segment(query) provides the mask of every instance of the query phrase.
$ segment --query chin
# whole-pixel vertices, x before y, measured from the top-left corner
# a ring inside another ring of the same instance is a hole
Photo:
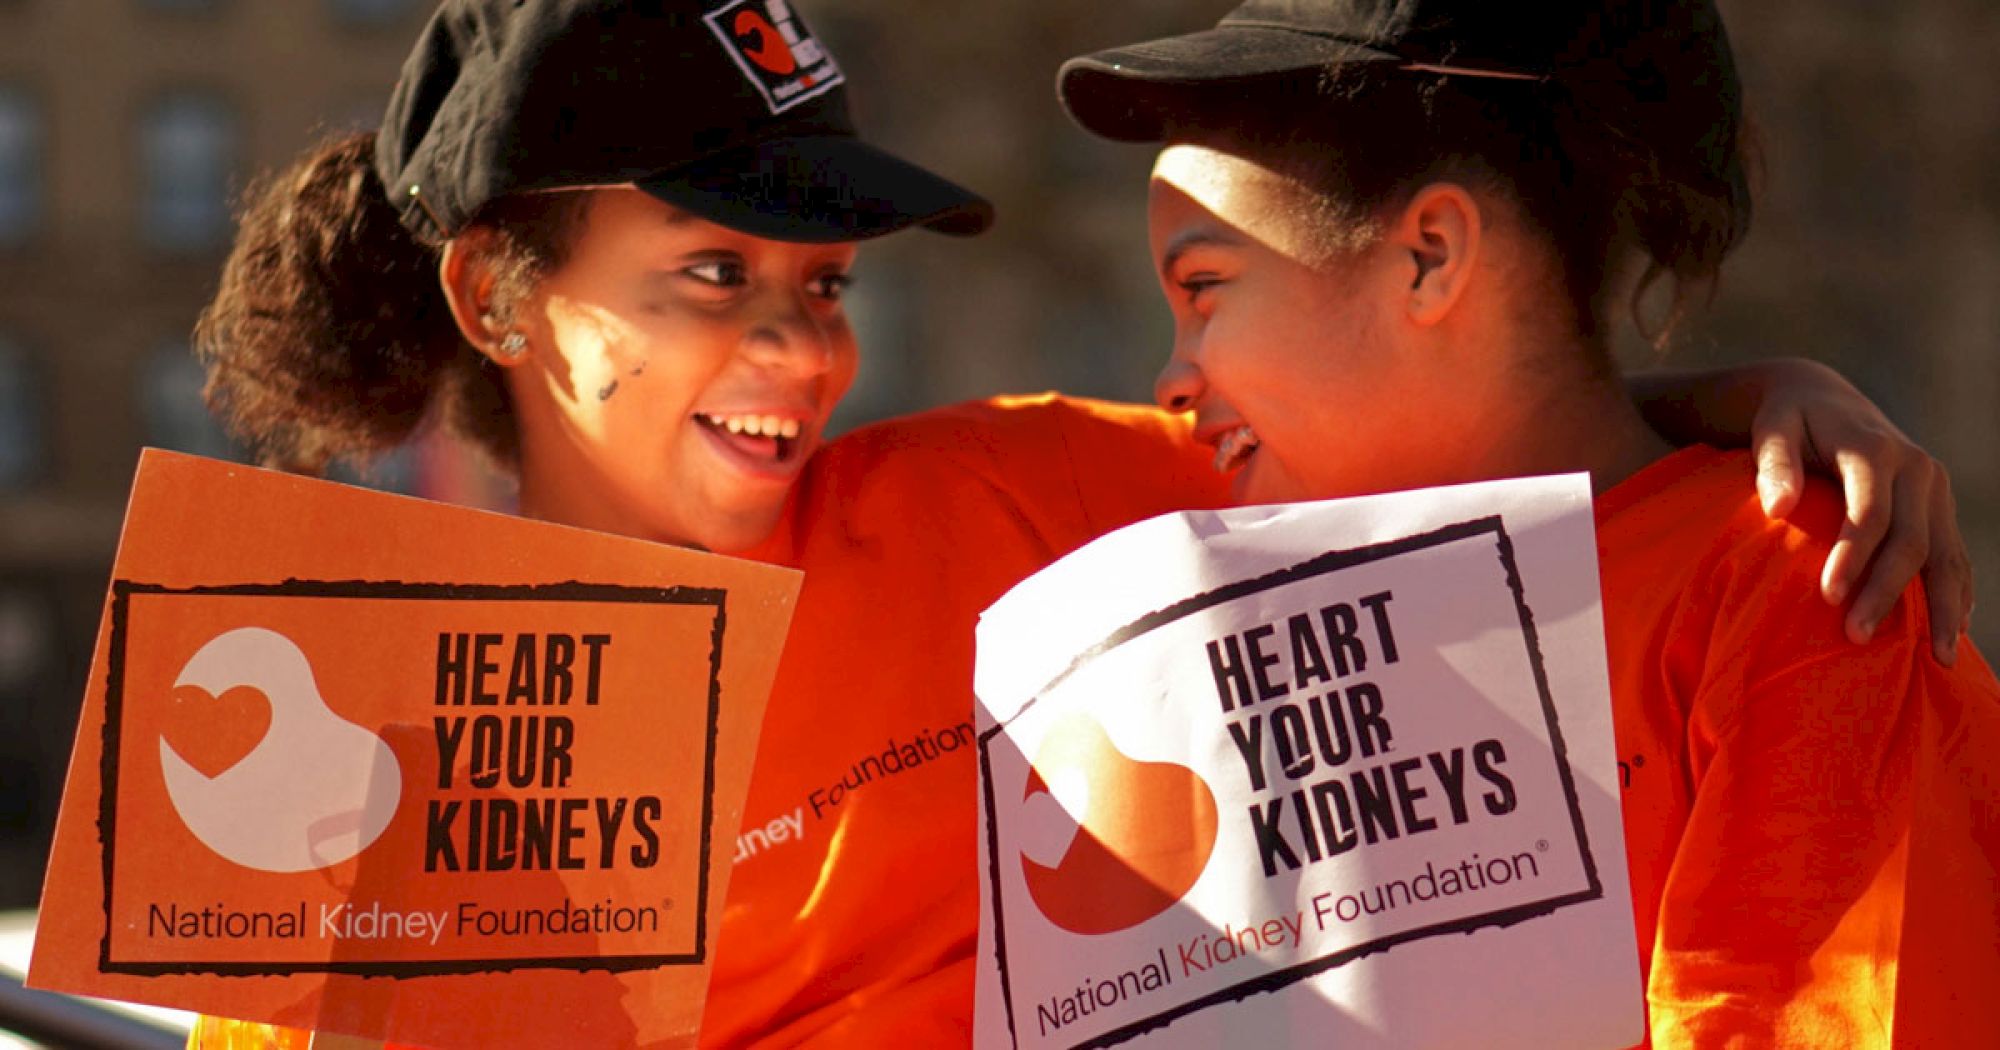
[[[777,527],[784,505],[781,500],[768,506],[729,512],[716,512],[698,528],[684,545],[719,554],[735,554],[754,548],[768,539]]]
[[[1254,460],[1237,473],[1232,481],[1231,490],[1233,498],[1239,505],[1257,505],[1299,502],[1322,498],[1312,493],[1281,472],[1264,469],[1267,465]]]

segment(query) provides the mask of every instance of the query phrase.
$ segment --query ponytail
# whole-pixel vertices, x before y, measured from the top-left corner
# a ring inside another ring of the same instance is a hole
[[[324,142],[289,168],[256,182],[246,195],[239,231],[215,295],[194,330],[196,351],[209,370],[205,398],[227,427],[267,465],[317,474],[336,458],[363,463],[408,440],[440,399],[449,425],[503,463],[512,463],[516,446],[510,404],[497,369],[463,340],[451,315],[438,276],[438,250],[413,238],[387,200],[373,164],[374,134],[358,133]]]
[[[1695,309],[1713,296],[1724,260],[1748,233],[1752,213],[1751,174],[1754,169],[1756,141],[1753,128],[1747,123],[1728,128],[1727,152],[1717,159],[1700,158],[1696,150],[1651,150],[1628,160],[1628,183],[1620,203],[1624,225],[1645,257],[1646,267],[1631,293],[1630,312],[1638,331],[1658,352],[1667,349],[1677,328]],[[1664,282],[1672,282],[1664,312],[1650,317],[1643,303]]]

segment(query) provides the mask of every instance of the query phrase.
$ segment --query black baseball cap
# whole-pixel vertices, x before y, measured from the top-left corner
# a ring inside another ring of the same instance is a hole
[[[979,233],[991,224],[994,209],[983,198],[859,139],[848,110],[843,74],[789,0],[444,0],[408,58],[377,137],[376,169],[406,228],[430,241],[458,233],[486,203],[511,193],[630,184],[697,216],[755,236],[796,242],[835,242],[870,238],[915,225],[959,236]]]
[[[1712,175],[1728,179],[1746,202],[1748,193],[1735,139],[1742,122],[1741,85],[1720,15],[1708,0],[1248,0],[1207,30],[1100,51],[1065,62],[1058,76],[1058,94],[1071,116],[1088,131],[1118,141],[1149,142],[1163,139],[1175,118],[1212,93],[1233,91],[1256,79],[1323,75],[1336,67],[1366,62],[1404,71],[1552,84],[1568,89],[1576,99],[1613,107],[1646,132],[1689,147]]]

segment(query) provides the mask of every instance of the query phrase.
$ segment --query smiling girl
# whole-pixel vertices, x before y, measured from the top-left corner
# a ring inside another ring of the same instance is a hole
[[[564,259],[514,302],[505,338],[519,335],[529,347],[561,347],[560,354],[526,353],[500,362],[513,412],[522,514],[723,552],[743,549],[769,536],[786,495],[825,436],[826,421],[855,378],[857,347],[840,302],[856,252],[854,243],[793,243],[756,238],[674,208],[637,189],[598,189],[569,203],[581,211]],[[441,271],[461,330],[482,331],[490,280],[479,234],[446,247]]]
[[[840,303],[857,241],[912,226],[975,233],[991,216],[981,200],[856,139],[837,66],[788,3],[450,0],[418,43],[379,134],[335,142],[261,184],[199,335],[215,402],[268,461],[304,470],[389,450],[433,417],[518,475],[522,512],[537,518],[800,566],[807,576],[762,734],[716,956],[703,1040],[710,1045],[951,1045],[967,1038],[977,903],[969,733],[973,620],[1012,583],[1095,535],[1165,509],[1223,502],[1225,483],[1177,416],[1046,396],[958,406],[827,440],[826,419],[854,376],[856,347]],[[1827,451],[1890,432],[1873,408],[1822,373],[1778,368],[1656,388],[1656,407],[1707,406],[1724,428],[1746,429],[1763,397],[1778,433],[1808,420]],[[1875,483],[1861,487],[1878,512],[1840,578],[1859,581],[1893,502],[1904,554],[1876,562],[1892,596],[1933,545],[1941,556],[1959,549],[1947,515],[1927,514],[1936,468],[1899,437],[1880,445]],[[195,1032],[196,1046],[252,1046],[306,1035],[210,1020]]]
[[[2000,893],[1991,866],[2000,853],[2000,684],[1974,651],[1947,669],[1929,658],[1931,630],[1915,591],[1849,645],[1810,568],[1840,535],[1841,505],[1816,483],[1789,522],[1770,521],[1744,490],[1756,470],[1747,453],[1664,443],[1625,397],[1608,350],[1616,307],[1657,277],[1689,290],[1711,280],[1749,223],[1739,82],[1721,20],[1710,0],[1549,0],[1530,6],[1435,0],[1389,5],[1251,0],[1214,30],[1090,55],[1065,67],[1063,99],[1085,127],[1119,139],[1161,141],[1148,208],[1154,259],[1176,323],[1174,350],[1156,385],[1161,405],[1191,413],[1241,502],[1308,500],[1527,475],[1587,471],[1593,481],[1617,753],[1645,760],[1621,798],[1653,1046],[1964,1046],[2000,1044]]]

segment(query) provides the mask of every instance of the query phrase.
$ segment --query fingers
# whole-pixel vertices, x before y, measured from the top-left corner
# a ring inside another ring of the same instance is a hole
[[[1932,628],[1932,645],[1934,658],[1943,666],[1950,667],[1955,665],[1959,638],[1965,631],[1967,624],[1966,616],[1969,612],[1968,592],[1962,589],[1927,589],[1928,612]],[[1933,570],[1926,568],[1927,577]]]
[[[1969,556],[1958,528],[1956,506],[1944,469],[1855,391],[1836,378],[1830,395],[1824,380],[1800,383],[1800,388],[1820,391],[1815,398],[1774,397],[1758,412],[1752,426],[1760,501],[1768,517],[1789,515],[1803,493],[1803,470],[1838,474],[1846,500],[1846,520],[1821,572],[1822,597],[1836,606],[1853,599],[1844,620],[1846,633],[1856,642],[1867,641],[1918,571],[1925,576],[1934,655],[1949,666],[1969,622],[1973,591]]]
[[[1938,482],[1931,487],[1931,553],[1922,570],[1926,586],[1934,656],[1944,666],[1954,666],[1960,637],[1968,630],[1975,589],[1970,558],[1957,525],[1957,508],[1948,478],[1939,467]]]
[[[1926,518],[1928,495],[1920,497],[1913,494],[1914,485],[1898,484],[1894,520],[1867,566],[1867,574],[1845,618],[1846,631],[1850,639],[1858,643],[1867,641],[1918,572],[1923,569],[1932,552],[1931,535]]]
[[[1766,516],[1775,519],[1785,517],[1796,507],[1803,489],[1802,449],[1805,439],[1803,417],[1793,410],[1767,413],[1760,412],[1753,426],[1753,439],[1757,470],[1757,490]]]
[[[1906,484],[1929,485],[1928,475],[1919,482],[1893,481],[1899,472],[1876,470],[1882,457],[1845,449],[1835,456],[1846,498],[1846,518],[1821,575],[1822,594],[1830,604],[1842,604],[1853,590],[1890,531],[1893,510],[1900,546],[1886,567],[1903,572],[1889,596],[1872,617],[1861,617],[1859,602],[1848,618],[1850,636],[1860,626],[1865,639],[1907,581],[1928,556],[1929,534],[1924,515],[1929,510],[1928,489],[1905,494],[1899,503],[1898,492]],[[1879,570],[1870,581],[1872,590],[1892,582]],[[1906,513],[1914,511],[1917,525],[1912,529]]]

